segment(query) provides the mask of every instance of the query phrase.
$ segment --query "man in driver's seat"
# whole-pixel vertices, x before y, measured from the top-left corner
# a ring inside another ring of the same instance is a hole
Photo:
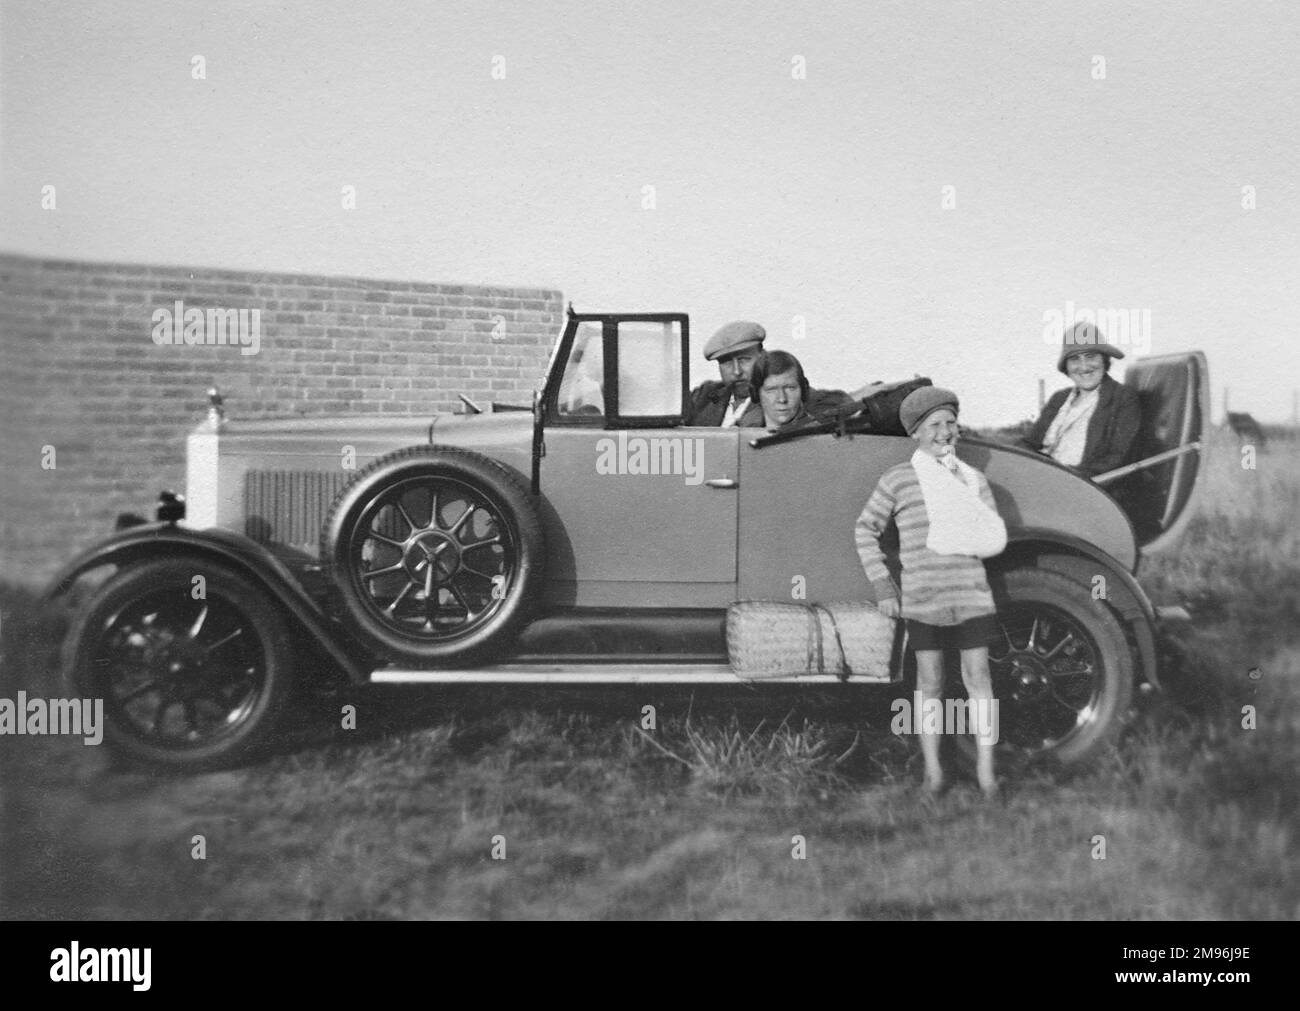
[[[692,426],[731,427],[762,424],[762,408],[751,396],[749,384],[753,368],[761,354],[766,334],[763,326],[749,321],[734,321],[723,326],[709,339],[704,348],[705,359],[718,362],[720,380],[707,380],[691,391],[685,423]]]
[[[760,324],[750,321],[735,321],[722,326],[704,346],[705,360],[717,361],[721,379],[704,382],[691,391],[684,424],[691,426],[722,427],[761,427],[765,424],[762,406],[750,390],[750,382],[754,368],[764,353],[765,330]],[[810,390],[806,408],[814,415],[835,409],[852,401],[849,395],[839,390]]]

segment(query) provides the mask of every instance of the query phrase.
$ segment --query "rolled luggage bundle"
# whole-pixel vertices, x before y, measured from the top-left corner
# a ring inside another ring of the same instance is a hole
[[[727,610],[726,637],[730,663],[737,676],[744,680],[790,678],[820,674],[834,674],[845,680],[880,683],[889,683],[901,676],[901,661],[905,646],[902,623],[881,614],[874,604],[862,602],[837,602],[806,605],[776,601],[738,601]]]

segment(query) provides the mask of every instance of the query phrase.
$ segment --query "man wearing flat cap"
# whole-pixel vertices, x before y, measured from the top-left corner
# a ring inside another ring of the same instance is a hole
[[[686,425],[729,427],[762,425],[762,408],[751,396],[749,384],[753,368],[762,353],[765,330],[760,324],[749,321],[734,321],[720,328],[707,342],[704,349],[705,359],[718,362],[720,380],[708,380],[691,390]]]
[[[742,320],[726,324],[711,337],[704,347],[705,359],[718,362],[720,380],[707,380],[690,392],[685,425],[709,427],[762,427],[764,423],[763,409],[757,398],[751,394],[750,382],[755,365],[764,354],[763,343],[766,337],[765,329],[756,322]],[[805,408],[815,415],[822,411],[831,411],[851,401],[849,395],[839,390],[810,390]]]

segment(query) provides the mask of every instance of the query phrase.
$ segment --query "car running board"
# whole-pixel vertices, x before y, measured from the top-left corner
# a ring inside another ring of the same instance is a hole
[[[392,666],[376,670],[371,676],[371,683],[394,684],[415,683],[419,684],[458,683],[605,685],[610,684],[685,684],[700,685],[739,684],[841,684],[841,678],[834,674],[811,673],[797,676],[747,678],[737,674],[726,664],[661,664],[503,664],[466,669],[409,669]],[[848,684],[889,684],[893,682],[849,676]]]

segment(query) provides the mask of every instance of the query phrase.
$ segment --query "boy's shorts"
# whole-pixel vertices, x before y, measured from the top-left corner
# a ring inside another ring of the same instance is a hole
[[[906,624],[910,649],[915,650],[936,650],[955,649],[960,650],[984,646],[1000,634],[1000,627],[995,614],[978,616],[956,625],[938,626],[907,619]]]

